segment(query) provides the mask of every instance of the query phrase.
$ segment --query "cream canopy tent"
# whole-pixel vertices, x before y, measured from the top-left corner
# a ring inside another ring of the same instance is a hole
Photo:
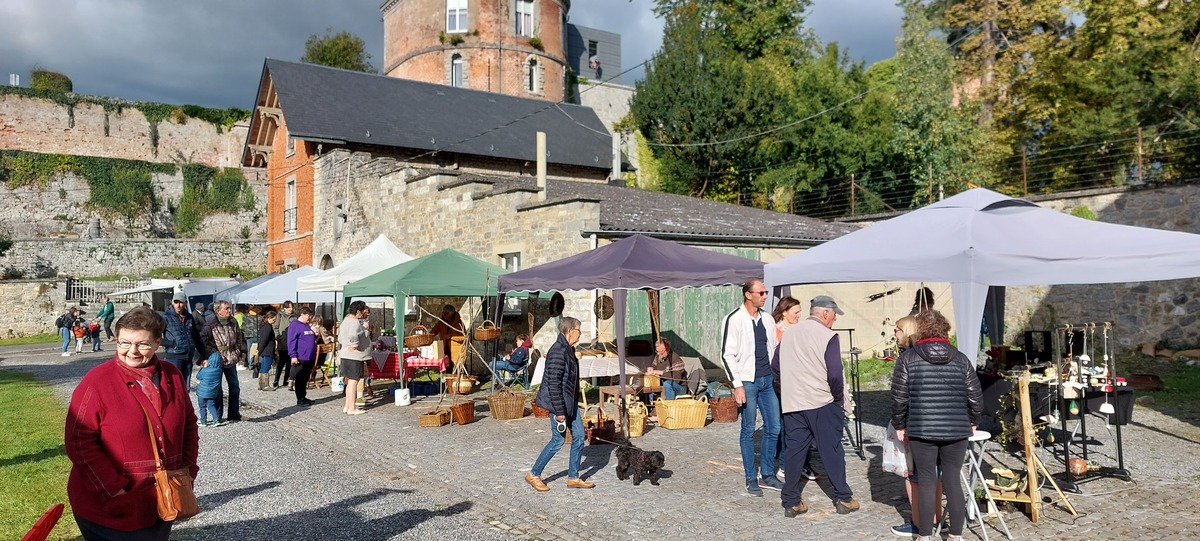
[[[236,304],[273,304],[288,300],[299,302],[334,302],[334,293],[330,291],[298,291],[297,282],[302,279],[320,275],[322,271],[310,266],[305,266],[280,275],[272,279],[231,295],[230,301]]]
[[[953,299],[959,350],[974,359],[979,349],[980,329],[988,286],[1088,284],[1178,279],[1200,276],[1200,235],[1106,223],[1076,217],[978,187],[909,213],[848,234],[765,267],[765,283],[773,289],[795,284],[879,281],[950,282]]]
[[[337,266],[314,275],[301,278],[297,283],[297,291],[322,291],[341,292],[346,284],[364,278],[413,259],[394,245],[385,235],[381,235],[356,254]]]

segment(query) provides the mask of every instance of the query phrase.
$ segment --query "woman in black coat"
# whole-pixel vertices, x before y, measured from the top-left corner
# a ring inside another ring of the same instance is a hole
[[[545,367],[541,385],[535,399],[538,404],[551,412],[551,437],[526,476],[526,481],[539,492],[549,491],[549,487],[541,480],[542,472],[549,462],[564,444],[566,427],[570,427],[572,438],[569,460],[567,487],[572,488],[594,488],[594,483],[579,479],[579,467],[586,437],[579,405],[579,367],[574,348],[581,335],[580,321],[571,317],[562,317],[559,325],[560,335],[547,352],[545,359]]]
[[[892,384],[892,422],[901,441],[907,441],[920,479],[931,480],[935,478],[938,463],[942,465],[941,480],[945,492],[950,519],[950,541],[960,540],[965,521],[966,501],[958,476],[965,457],[968,442],[982,413],[982,394],[974,363],[952,346],[948,340],[950,324],[942,314],[934,310],[924,310],[916,315],[918,331],[916,343],[901,354],[895,365]],[[924,481],[918,484],[919,509],[933,509],[936,483]],[[928,539],[932,532],[932,521],[928,512],[914,516],[921,539]]]

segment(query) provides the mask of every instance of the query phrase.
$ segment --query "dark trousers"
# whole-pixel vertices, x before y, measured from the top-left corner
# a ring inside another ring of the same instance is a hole
[[[283,385],[287,385],[289,379],[290,369],[285,367],[290,367],[290,357],[285,349],[277,350],[275,375],[274,376],[274,386],[280,386],[280,377],[283,376]]]
[[[132,531],[121,531],[108,528],[74,515],[75,520],[79,527],[84,541],[165,541],[169,539],[172,523],[159,520],[152,526],[144,529]]]
[[[950,519],[949,534],[954,535],[962,535],[966,513],[966,502],[959,476],[964,463],[968,443],[966,439],[954,441],[934,441],[909,438],[909,449],[913,456],[914,465],[922,482],[918,483],[918,505],[922,516],[912,518],[923,536],[932,535],[931,515],[927,511],[935,508],[935,498],[936,482],[928,481],[936,478],[938,464],[942,465],[941,478],[943,490],[946,498],[946,506]]]
[[[846,478],[844,451],[840,440],[844,424],[844,412],[840,404],[832,403],[815,409],[784,413],[783,417],[785,446],[784,461],[786,472],[781,498],[784,507],[795,507],[802,499],[801,483],[808,481],[802,473],[809,449],[815,439],[818,453],[825,468],[825,473],[831,484],[837,501],[850,501],[853,495]]]
[[[301,361],[299,364],[291,365],[291,373],[295,394],[298,402],[305,400],[308,380],[315,363],[314,361]]]
[[[106,317],[103,321],[104,329],[107,339],[111,340],[114,335],[111,327],[114,317]]]

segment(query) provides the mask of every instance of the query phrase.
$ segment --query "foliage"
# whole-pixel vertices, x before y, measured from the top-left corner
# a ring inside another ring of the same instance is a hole
[[[152,277],[180,277],[187,273],[194,278],[215,278],[228,277],[235,274],[241,275],[245,279],[255,278],[264,274],[263,270],[258,270],[243,268],[239,266],[229,265],[220,267],[210,268],[182,267],[157,267],[150,270],[148,274]]]
[[[132,227],[148,214],[157,210],[159,205],[150,172],[142,168],[130,168],[116,167],[109,170],[106,177],[88,179],[91,187],[88,202],[90,206],[109,216],[116,216],[122,218],[128,227]]]
[[[305,54],[301,57],[300,62],[321,65],[355,71],[370,73],[376,73],[375,69],[369,62],[371,55],[366,52],[365,42],[359,36],[347,31],[342,31],[334,34],[331,28],[327,28],[324,35],[311,34],[305,43]]]
[[[539,50],[544,50],[544,45],[542,41],[539,36],[532,36],[529,40],[529,45],[533,48]]]
[[[1077,206],[1072,209],[1070,214],[1073,216],[1090,220],[1096,220],[1097,218],[1096,214],[1089,207],[1080,205],[1082,206]]]
[[[36,90],[47,92],[68,93],[73,91],[73,84],[70,78],[64,74],[39,68],[31,69],[30,80],[30,87]]]
[[[189,163],[182,166],[183,180],[183,192],[178,207],[174,209],[176,233],[185,235],[195,233],[200,226],[204,217],[217,213],[236,213],[242,210],[251,210],[254,206],[253,193],[239,168],[226,168],[220,169],[202,164]]]
[[[164,119],[178,108],[187,116],[212,123],[219,133],[232,127],[236,122],[249,118],[251,112],[238,108],[220,109],[191,105],[177,106],[153,102],[131,101],[109,97],[84,95],[48,90],[40,90],[22,87],[0,86],[0,95],[6,94],[45,99],[67,107],[69,114],[73,116],[73,107],[79,103],[87,103],[101,106],[105,111],[119,113],[126,108],[138,109],[150,122],[155,123]]]
[[[66,502],[66,473],[71,467],[63,447],[63,428],[66,417],[66,408],[47,385],[38,382],[30,375],[0,369],[0,410],[5,412],[0,418],[0,433],[5,434],[5,444],[0,447],[0,539],[19,539],[40,516],[52,505]],[[79,531],[69,508],[51,533],[51,539],[78,539]]]
[[[0,257],[3,257],[12,246],[13,242],[9,235],[3,232],[0,232]]]

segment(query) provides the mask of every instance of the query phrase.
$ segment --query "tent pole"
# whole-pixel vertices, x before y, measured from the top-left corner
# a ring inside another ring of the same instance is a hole
[[[625,319],[627,295],[627,289],[613,289],[614,307],[616,344],[618,355],[620,402],[619,416],[624,431],[628,427],[628,422],[625,416],[626,408],[626,387],[627,383],[626,374],[626,323]]]

